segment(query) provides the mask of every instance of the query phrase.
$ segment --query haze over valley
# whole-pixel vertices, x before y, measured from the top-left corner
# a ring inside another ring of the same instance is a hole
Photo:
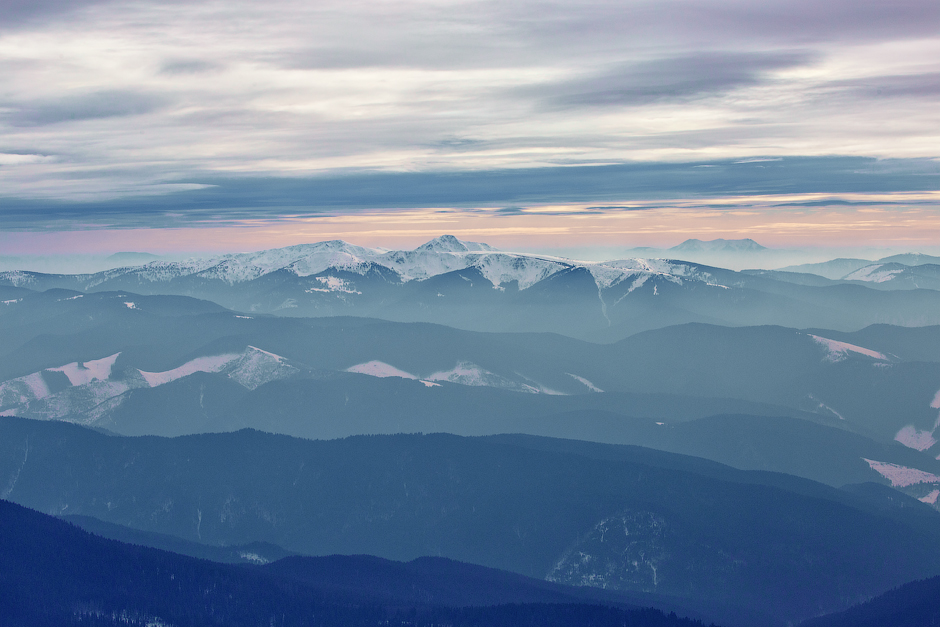
[[[85,275],[0,272],[0,473],[3,498],[120,541],[228,563],[279,563],[288,556],[363,555],[403,562],[437,556],[552,583],[543,598],[616,607],[647,607],[728,625],[781,625],[840,610],[907,581],[937,575],[940,545],[940,319],[940,293],[930,281],[934,258],[912,254],[858,267],[858,259],[780,271],[734,271],[687,261],[647,258],[584,262],[558,257],[510,252],[444,235],[406,252],[362,247],[336,241],[179,262],[156,260]],[[445,601],[463,576],[455,571],[440,582]],[[325,562],[307,561],[302,567],[316,583]],[[459,603],[491,604],[471,595]]]

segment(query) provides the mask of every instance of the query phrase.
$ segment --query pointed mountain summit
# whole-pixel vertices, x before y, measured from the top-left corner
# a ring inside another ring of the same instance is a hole
[[[415,251],[445,253],[468,252],[488,252],[497,251],[497,249],[485,243],[469,242],[460,240],[454,236],[446,234],[433,239],[426,243],[416,248]]]
[[[720,239],[705,241],[697,239],[689,239],[676,246],[669,249],[669,251],[680,252],[754,252],[766,250],[768,249],[749,238],[745,239],[732,240]]]

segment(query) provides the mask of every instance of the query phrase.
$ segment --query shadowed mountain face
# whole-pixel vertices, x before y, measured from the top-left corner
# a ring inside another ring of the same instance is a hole
[[[263,541],[308,554],[369,553],[397,560],[435,554],[563,583],[675,596],[700,607],[726,606],[725,618],[740,616],[733,607],[786,622],[834,610],[907,580],[935,574],[940,558],[940,529],[935,512],[912,499],[898,506],[866,492],[845,492],[784,475],[743,472],[701,460],[641,449],[537,439],[468,439],[451,436],[373,436],[326,442],[305,441],[247,431],[173,439],[108,437],[67,423],[2,419],[0,462],[7,498],[47,513],[88,515],[114,523],[216,545]]]
[[[594,341],[614,341],[644,330],[690,322],[742,325],[774,324],[852,330],[874,323],[911,324],[940,324],[940,295],[931,265],[909,270],[913,279],[873,282],[865,278],[832,284],[793,279],[793,273],[736,272],[694,263],[659,259],[631,259],[602,262],[584,262],[497,250],[444,235],[412,251],[389,251],[365,248],[335,241],[188,262],[157,262],[85,275],[48,275],[26,272],[0,272],[0,285],[7,285],[7,309],[18,303],[13,288],[77,290],[82,293],[126,291],[135,294],[187,296],[214,301],[228,308],[250,314],[269,313],[288,316],[368,316],[397,321],[425,321],[478,331],[548,331]],[[688,246],[718,245],[692,242]]]
[[[869,601],[842,612],[807,621],[800,627],[876,627],[887,625],[894,627],[921,627],[940,623],[940,576],[925,580],[912,582],[887,592]]]

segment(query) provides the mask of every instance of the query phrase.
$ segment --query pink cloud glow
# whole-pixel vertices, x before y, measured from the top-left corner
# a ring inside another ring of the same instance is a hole
[[[813,195],[709,199],[706,206],[701,199],[628,203],[634,207],[651,207],[642,210],[600,209],[579,205],[528,207],[520,214],[499,215],[493,209],[422,209],[366,212],[309,218],[248,221],[233,225],[184,228],[116,229],[10,232],[0,234],[0,253],[9,255],[102,254],[120,251],[143,251],[163,253],[250,251],[339,238],[360,245],[408,249],[446,232],[467,240],[484,241],[507,250],[525,250],[597,247],[672,246],[688,238],[751,238],[771,248],[816,247],[859,247],[932,248],[940,245],[940,193],[863,196],[848,200],[885,203],[860,205],[800,206],[796,204],[817,201]],[[610,202],[606,206],[615,207],[627,204]]]

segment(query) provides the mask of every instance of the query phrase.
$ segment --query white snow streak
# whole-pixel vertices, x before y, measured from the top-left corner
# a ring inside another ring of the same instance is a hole
[[[937,442],[931,431],[921,431],[917,429],[912,425],[908,425],[899,430],[894,439],[904,445],[915,450],[922,451],[929,449]]]
[[[112,367],[120,353],[116,353],[113,355],[97,360],[88,361],[81,364],[77,361],[60,367],[47,369],[51,370],[65,373],[72,385],[77,386],[83,385],[95,380],[107,380],[111,375]]]
[[[879,360],[887,361],[888,359],[884,354],[868,349],[847,343],[829,339],[810,334],[809,336],[815,341],[826,348],[828,352],[827,360],[834,362],[844,360],[847,352],[852,352],[864,355]]]
[[[352,366],[346,369],[347,372],[363,374],[380,378],[393,377],[398,377],[406,379],[417,379],[416,376],[388,364],[377,360],[367,362]]]
[[[584,385],[593,392],[603,392],[603,390],[594,385],[594,384],[585,378],[571,373],[565,373],[569,376],[573,378]]]
[[[324,288],[310,288],[304,291],[309,293],[314,292],[338,292],[356,294],[361,294],[362,292],[351,288],[348,281],[334,276],[325,276],[321,277],[316,277],[317,281],[324,285]]]
[[[937,503],[937,499],[940,494],[940,490],[935,489],[925,496],[918,499],[920,501],[927,504],[934,505]]]
[[[903,272],[904,268],[881,270],[884,264],[876,264],[864,267],[845,276],[842,280],[854,280],[867,282],[882,283],[892,280],[895,276]]]
[[[35,398],[39,399],[49,395],[50,393],[48,386],[42,376],[41,373],[37,372],[21,378],[20,380],[24,383]]]
[[[150,387],[156,387],[198,372],[219,372],[242,355],[236,354],[224,354],[224,355],[200,357],[192,360],[174,369],[158,373],[139,371]]]
[[[895,464],[877,461],[863,458],[869,465],[873,469],[891,482],[892,487],[905,487],[921,483],[936,483],[940,482],[940,477],[931,473],[917,469],[902,466]]]
[[[556,394],[558,393],[543,387],[536,383],[536,386],[516,382],[491,372],[477,365],[467,361],[459,361],[452,370],[436,372],[425,378],[430,381],[447,381],[456,384],[477,387],[491,387],[529,393],[539,393]]]
[[[34,373],[29,375],[10,380],[0,384],[0,407],[10,408],[4,411],[2,415],[16,415],[19,407],[46,397],[51,393],[41,373]]]
[[[933,399],[930,405],[930,407],[936,409],[940,409],[940,390],[938,390]]]
[[[264,565],[270,563],[270,561],[256,553],[251,552],[239,551],[239,556],[243,559],[247,560],[252,563],[260,565]]]

